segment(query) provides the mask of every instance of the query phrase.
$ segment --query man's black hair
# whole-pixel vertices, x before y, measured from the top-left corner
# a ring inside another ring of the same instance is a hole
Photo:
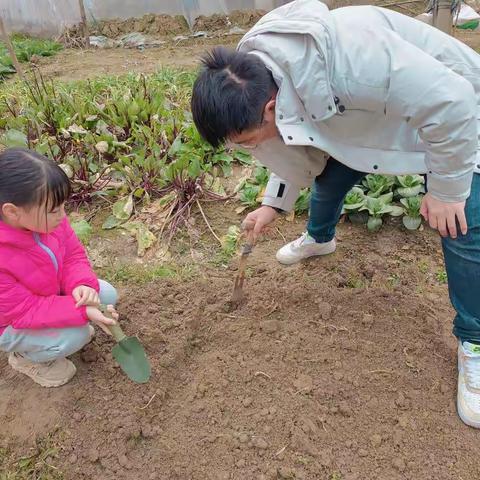
[[[233,134],[237,134],[261,124],[264,107],[277,89],[271,73],[257,56],[221,47],[216,47],[202,58],[203,66],[194,84],[191,103],[193,119],[198,130],[204,139],[216,148]]]

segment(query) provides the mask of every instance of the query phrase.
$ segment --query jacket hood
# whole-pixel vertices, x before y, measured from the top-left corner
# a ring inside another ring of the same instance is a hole
[[[333,63],[336,32],[334,20],[327,6],[317,0],[297,0],[272,11],[264,16],[242,39],[237,47],[239,51],[257,54],[271,71],[280,88],[277,97],[277,106],[282,112],[282,90],[295,91],[298,97],[298,107],[314,121],[325,120],[336,113],[335,99],[330,84],[333,74]],[[292,46],[296,52],[303,51],[304,55],[291,56]],[[281,124],[282,117],[277,118]],[[284,81],[291,85],[283,85]],[[311,61],[305,61],[308,57]]]

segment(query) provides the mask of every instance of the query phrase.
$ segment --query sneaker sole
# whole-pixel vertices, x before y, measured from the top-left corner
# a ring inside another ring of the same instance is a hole
[[[480,429],[480,422],[477,422],[472,420],[466,415],[461,406],[460,402],[457,401],[457,412],[459,416],[463,423],[471,427],[478,429]]]
[[[56,382],[47,382],[32,376],[26,371],[16,365],[12,364],[9,357],[8,362],[12,369],[30,378],[33,382],[45,388],[54,388],[62,386],[69,382],[76,374],[76,367],[72,376],[66,379],[60,380]]]
[[[463,423],[473,428],[480,429],[480,421],[473,420],[469,417],[464,409],[460,400],[461,397],[458,392],[460,392],[460,387],[462,383],[461,373],[459,368],[459,373],[457,389],[457,412],[459,416]],[[460,362],[458,364],[460,367]]]
[[[323,252],[325,253],[314,253],[306,256],[300,257],[302,258],[298,259],[287,260],[279,258],[277,254],[276,258],[277,260],[280,264],[285,265],[292,265],[313,257],[319,257],[329,255],[335,252],[336,248],[332,249],[334,250]]]

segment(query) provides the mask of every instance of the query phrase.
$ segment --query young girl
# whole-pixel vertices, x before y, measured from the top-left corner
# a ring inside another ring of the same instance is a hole
[[[94,330],[89,321],[104,329],[115,321],[105,316],[99,309],[100,304],[108,304],[113,318],[118,318],[113,306],[118,298],[114,288],[106,282],[97,279],[91,268],[84,249],[70,226],[65,214],[65,202],[70,194],[70,182],[63,170],[47,158],[32,151],[21,149],[9,149],[0,154],[0,351],[9,352],[8,362],[13,369],[28,376],[35,382],[45,387],[58,387],[68,382],[76,373],[76,367],[67,357],[80,349],[92,339]]]

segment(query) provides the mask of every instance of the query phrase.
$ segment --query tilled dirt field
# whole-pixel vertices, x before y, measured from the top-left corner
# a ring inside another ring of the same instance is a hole
[[[101,332],[83,352],[73,357],[80,371],[72,383],[59,389],[47,391],[12,373],[1,358],[0,417],[3,441],[19,454],[36,438],[51,433],[50,442],[58,448],[58,454],[48,459],[68,479],[154,479],[165,480],[358,479],[454,479],[473,480],[479,478],[478,432],[463,425],[455,413],[456,369],[456,344],[450,333],[452,315],[441,273],[443,269],[438,238],[430,231],[409,234],[391,226],[374,236],[361,228],[342,223],[339,229],[339,246],[336,254],[288,268],[277,265],[273,254],[283,241],[280,237],[262,242],[251,257],[246,302],[234,311],[228,304],[236,261],[227,269],[209,267],[190,280],[162,280],[149,285],[123,287],[120,310],[127,331],[143,340],[152,363],[153,375],[150,384],[139,386],[129,382],[113,364],[110,352],[111,341]],[[288,240],[300,233],[303,223],[282,225]]]

